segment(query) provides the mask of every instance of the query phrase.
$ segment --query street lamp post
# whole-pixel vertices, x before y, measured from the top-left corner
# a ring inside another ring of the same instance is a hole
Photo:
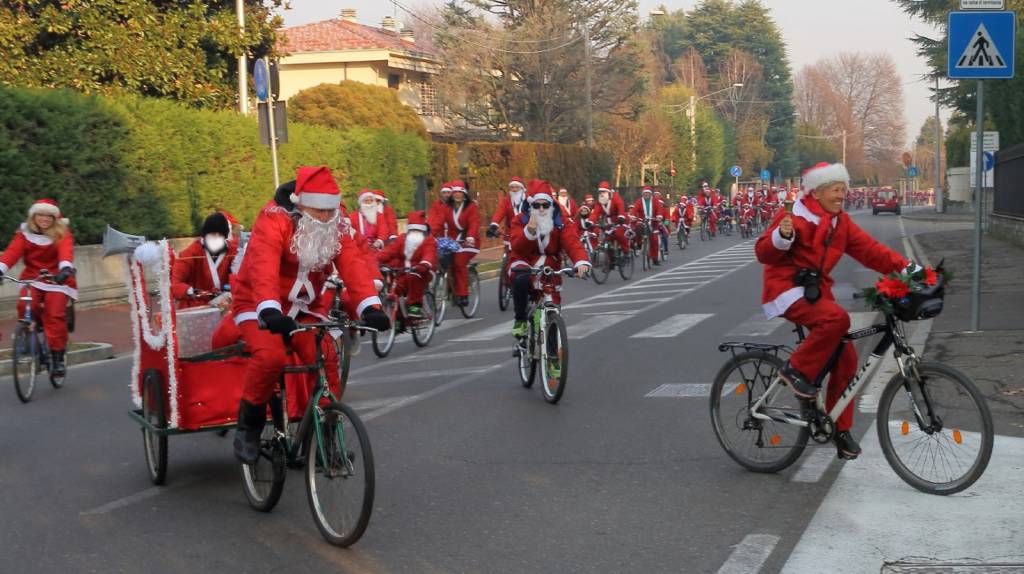
[[[690,97],[687,105],[687,113],[689,117],[690,123],[691,155],[691,159],[695,172],[697,167],[696,160],[696,103],[701,100],[717,94],[723,92],[739,87],[743,87],[744,83],[735,83],[728,87],[699,97],[692,95]],[[683,106],[679,105],[671,107],[680,108]]]
[[[247,69],[247,59],[244,48],[238,59],[238,83],[239,113],[244,115],[248,113],[248,97],[247,90],[248,86]],[[236,0],[236,11],[239,29],[239,35],[244,38],[245,27],[244,10],[244,0]]]

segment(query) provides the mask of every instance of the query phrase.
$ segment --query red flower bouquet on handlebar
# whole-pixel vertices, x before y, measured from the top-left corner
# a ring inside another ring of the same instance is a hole
[[[863,289],[861,294],[869,307],[895,316],[904,321],[908,321],[933,318],[942,311],[946,284],[951,278],[951,274],[944,270],[941,263],[935,269],[916,266],[914,270],[909,268],[899,273],[893,273],[879,279],[873,287]]]

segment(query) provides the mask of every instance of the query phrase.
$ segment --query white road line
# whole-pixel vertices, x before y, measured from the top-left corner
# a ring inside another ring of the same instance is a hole
[[[589,317],[575,324],[569,324],[567,327],[568,334],[570,339],[582,339],[592,334],[610,327],[622,321],[629,319],[633,315],[600,315]]]
[[[836,451],[832,448],[827,446],[812,449],[809,455],[805,457],[803,462],[791,478],[791,482],[811,483],[818,482],[827,470],[833,460],[837,460]]]
[[[673,289],[669,290],[638,291],[627,293],[620,293],[599,297],[597,299],[615,298],[630,297],[638,295],[674,294],[679,293],[679,289]],[[659,285],[654,287],[660,287]]]
[[[383,383],[411,381],[443,376],[454,376],[466,374],[477,374],[487,370],[491,367],[468,367],[459,369],[447,369],[435,371],[420,371],[366,378],[361,378],[352,380],[347,384],[350,386],[360,386]],[[508,351],[511,355],[511,343]],[[512,338],[509,335],[510,343]],[[506,330],[511,331],[509,330],[506,325]]]
[[[765,319],[763,313],[757,313],[728,332],[724,335],[726,338],[733,337],[760,336],[766,336],[772,333],[779,327],[787,322],[784,318]]]
[[[418,402],[437,395],[472,381],[484,379],[483,375],[487,373],[495,371],[499,368],[511,363],[511,359],[504,362],[494,365],[478,373],[468,375],[416,395],[410,396],[400,401],[362,416],[362,420],[366,422]]]
[[[634,334],[629,338],[668,338],[675,337],[703,321],[713,316],[710,314],[677,314],[662,321],[640,332]]]
[[[603,306],[657,302],[662,302],[670,300],[672,298],[659,298],[637,299],[625,301],[595,301],[591,298],[588,298],[579,302],[563,307],[563,309],[573,309],[586,307],[592,304],[597,304]],[[682,294],[689,292],[689,290],[685,290],[678,292]]]
[[[402,396],[398,397],[392,397],[376,399],[370,399],[359,401],[346,402],[347,405],[358,411],[368,411],[380,408],[405,400],[409,396]]]
[[[176,489],[198,481],[199,477],[193,476],[175,480],[171,486],[155,486],[86,511],[83,511],[79,514],[83,516],[92,515],[98,515],[107,513],[153,497],[166,492],[173,488]]]
[[[675,286],[703,285],[704,281],[680,281],[672,280],[671,284]],[[642,289],[650,287],[657,287],[657,285],[641,284],[636,284],[628,286],[622,287],[620,291],[626,291],[636,289]],[[595,296],[592,298],[603,298],[607,295],[600,295],[599,296]]]
[[[771,554],[780,539],[779,536],[764,534],[749,534],[736,546],[727,560],[717,572],[721,574],[757,574]],[[819,565],[831,565],[833,561],[823,561]]]
[[[450,340],[454,342],[467,342],[488,341],[499,337],[504,334],[509,334],[511,330],[510,326],[505,321],[496,325],[456,338]]]
[[[438,359],[450,359],[460,357],[466,357],[484,354],[511,353],[512,349],[512,339],[510,335],[509,340],[510,344],[506,347],[479,349],[456,351],[446,351],[433,353],[415,354],[394,359],[388,361],[388,364],[408,363]],[[374,370],[379,365],[375,364],[368,366]],[[511,332],[511,327],[507,325],[509,333]],[[357,372],[353,371],[349,374],[354,374]]]
[[[868,312],[855,312],[849,313],[851,326],[849,330],[860,330],[873,325],[879,313],[875,311],[870,311]]]
[[[588,316],[616,315],[625,315],[632,316],[637,314],[638,312],[634,310],[606,310],[608,311],[592,312],[585,312],[581,315]]]

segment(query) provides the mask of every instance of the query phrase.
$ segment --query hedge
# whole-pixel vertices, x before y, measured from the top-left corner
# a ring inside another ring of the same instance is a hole
[[[201,219],[213,209],[227,209],[248,226],[274,193],[270,149],[258,143],[257,119],[227,112],[190,109],[166,100],[126,97],[115,99],[83,95],[72,91],[21,89],[0,86],[0,201],[10,208],[0,212],[0,233],[12,232],[24,219],[25,209],[37,197],[54,197],[71,219],[77,243],[98,243],[107,222],[126,232],[157,236],[192,235]],[[353,207],[359,188],[372,187],[386,191],[399,213],[412,208],[416,177],[428,174],[428,143],[415,135],[360,128],[342,131],[294,122],[289,124],[289,143],[278,147],[282,182],[293,178],[294,169],[301,165],[328,165],[338,178],[347,204]]]

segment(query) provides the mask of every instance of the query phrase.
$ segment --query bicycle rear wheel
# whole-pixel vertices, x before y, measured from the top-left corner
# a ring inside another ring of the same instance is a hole
[[[142,398],[142,414],[147,423],[157,429],[165,429],[168,425],[163,400],[163,384],[162,377],[158,371],[151,369],[146,372],[143,379]],[[168,439],[166,435],[159,435],[143,425],[142,429],[145,458],[151,481],[156,485],[161,485],[165,483],[166,477],[168,453]]]
[[[283,443],[276,437],[277,431],[274,424],[267,423],[264,427],[260,441],[260,455],[255,464],[241,464],[241,468],[243,480],[243,489],[250,506],[261,512],[270,512],[277,504],[283,491],[286,467],[286,457]]]
[[[308,500],[315,523],[325,539],[334,546],[347,547],[359,540],[368,526],[373,506],[375,486],[374,462],[368,435],[364,425],[352,408],[342,403],[333,403],[314,413],[320,420],[307,434],[304,443],[308,454],[306,462],[306,481]]]
[[[785,469],[796,461],[805,449],[809,436],[807,428],[772,420],[759,419],[751,416],[750,408],[763,397],[776,378],[784,362],[773,354],[762,351],[749,351],[735,356],[725,363],[717,375],[710,391],[710,409],[714,432],[720,444],[730,457],[743,467],[755,472],[772,473]],[[778,419],[801,420],[801,403],[785,386],[777,385],[759,411]]]
[[[434,322],[435,306],[434,296],[429,292],[424,292],[421,308],[422,318],[416,319],[415,323],[411,324],[410,329],[414,343],[419,347],[424,347],[428,345],[434,334],[437,326]]]
[[[553,404],[557,403],[563,395],[567,383],[569,368],[569,341],[564,320],[558,313],[548,312],[547,317],[547,324],[545,330],[546,345],[544,354],[541,361],[545,376],[542,391],[544,397],[547,402]]]
[[[511,285],[508,276],[508,269],[509,259],[507,254],[503,255],[501,266],[499,270],[498,283],[498,302],[500,311],[506,311],[511,300]]]
[[[20,322],[15,329],[12,345],[12,375],[17,396],[22,403],[30,402],[34,391],[38,368],[38,363],[36,359],[35,338],[34,334],[30,331],[29,326]]]
[[[479,274],[475,267],[471,267],[468,271],[468,286],[469,290],[468,299],[468,304],[460,307],[460,311],[465,318],[474,318],[479,307],[481,290]]]
[[[930,494],[946,495],[959,492],[971,486],[985,471],[992,452],[994,435],[992,418],[984,397],[970,379],[958,370],[938,363],[922,362],[917,367],[918,378],[909,380],[898,374],[890,380],[879,399],[877,425],[881,449],[896,474],[914,488]],[[933,414],[936,425],[931,424]]]
[[[710,238],[708,224],[702,222],[700,231],[700,235],[701,241],[708,241]]]

